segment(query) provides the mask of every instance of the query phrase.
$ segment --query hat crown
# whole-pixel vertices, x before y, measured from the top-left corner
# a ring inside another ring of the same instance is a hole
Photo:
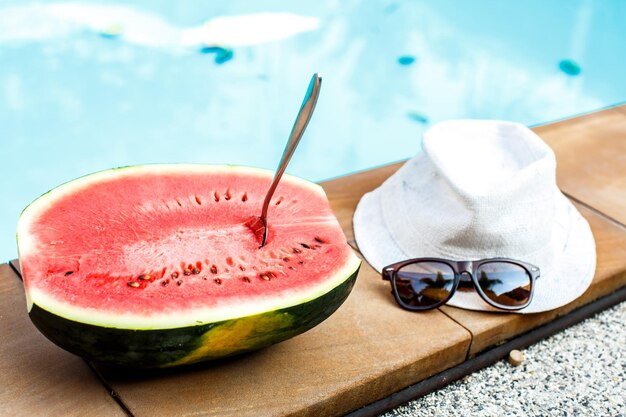
[[[411,256],[441,256],[457,259],[475,259],[501,256],[520,259],[543,266],[550,262],[556,201],[555,156],[551,149],[537,136],[524,126],[516,123],[470,120],[442,122],[424,134],[423,151],[405,165],[383,186],[382,212],[389,231],[403,251]],[[415,164],[428,164],[429,177],[419,176]],[[418,253],[424,250],[423,242],[432,248],[429,253]],[[420,236],[421,245],[416,245],[416,234]]]
[[[478,201],[490,201],[494,203],[498,200],[509,201],[512,194],[517,194],[516,200],[523,198],[533,199],[533,195],[542,193],[547,186],[551,192],[556,185],[555,175],[556,163],[554,153],[537,135],[521,124],[509,122],[497,122],[478,120],[457,120],[437,124],[424,135],[423,150],[439,173],[459,195],[464,196],[469,202]]]

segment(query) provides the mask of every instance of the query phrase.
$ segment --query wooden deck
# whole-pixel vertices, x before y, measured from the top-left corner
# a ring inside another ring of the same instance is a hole
[[[294,415],[323,416],[342,415],[464,362],[483,351],[566,314],[574,309],[626,286],[626,105],[539,127],[534,129],[557,152],[557,183],[590,222],[596,240],[598,256],[597,271],[591,287],[581,298],[555,311],[530,315],[483,313],[445,307],[427,313],[413,314],[397,308],[387,286],[370,266],[364,263],[352,295],[330,319],[303,335],[264,350],[220,363],[173,371],[144,373],[117,371],[88,363],[56,347],[39,333],[28,320],[21,280],[8,264],[0,265],[0,373],[3,377],[3,388],[0,392],[0,415],[125,416],[287,416]],[[324,182],[323,184],[351,245],[358,251],[352,231],[352,214],[361,196],[379,185],[401,165],[394,164]]]

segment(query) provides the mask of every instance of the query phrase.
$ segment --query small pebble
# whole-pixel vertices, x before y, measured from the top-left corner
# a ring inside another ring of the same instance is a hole
[[[508,360],[510,364],[514,366],[518,366],[522,364],[524,361],[524,353],[518,350],[512,350],[509,354]]]

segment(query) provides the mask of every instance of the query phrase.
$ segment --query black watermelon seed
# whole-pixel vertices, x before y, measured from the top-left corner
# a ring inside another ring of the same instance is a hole
[[[165,280],[161,282],[162,287],[163,286],[167,286],[169,284],[169,280]]]
[[[196,267],[194,269],[193,267],[192,273],[197,275],[198,274],[200,273],[200,269]]]
[[[182,285],[182,281],[180,280],[178,280],[177,283],[178,286],[181,286]]]
[[[325,241],[318,237],[315,237],[314,240],[319,243],[326,243]]]
[[[241,271],[245,271],[246,269],[244,266],[240,265],[239,268]]]
[[[312,248],[311,247],[305,243],[301,243],[300,245],[305,248],[308,249]]]
[[[171,277],[174,279],[178,278],[179,274],[179,273],[175,271],[175,273],[174,271],[171,275]]]
[[[73,271],[68,271],[66,272],[65,272],[64,276],[68,276],[73,274],[75,272]]]
[[[244,282],[249,283],[251,282],[249,278],[246,276],[245,275],[242,279]]]
[[[281,259],[285,262],[289,262],[290,260],[290,258],[288,257],[284,257]]]
[[[217,274],[218,271],[216,265],[212,265],[210,269],[211,273],[216,274]]]
[[[289,266],[287,267],[291,270],[295,270],[296,269],[292,266]]]
[[[191,275],[191,270],[187,269],[186,268],[183,272],[184,275],[187,276]]]
[[[214,280],[216,284],[220,285],[222,284],[222,280],[219,278],[215,278]]]
[[[298,248],[293,248],[293,253],[297,254],[301,253],[301,250],[297,249]]]
[[[299,261],[298,263],[301,265],[305,264],[304,263],[304,261]]]

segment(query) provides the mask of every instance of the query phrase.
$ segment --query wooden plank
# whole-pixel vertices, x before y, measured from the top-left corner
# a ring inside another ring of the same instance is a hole
[[[559,122],[538,127],[534,129],[554,150],[557,158],[557,181],[561,189],[568,195],[593,207],[601,212],[626,225],[626,106],[621,106]]]
[[[145,375],[98,367],[103,376],[120,395],[133,414],[139,416],[199,415],[208,416],[284,416],[290,415],[321,416],[340,415],[389,395],[398,390],[459,363],[465,359],[470,340],[470,333],[439,311],[422,314],[408,314],[396,306],[389,292],[389,287],[371,267],[364,265],[352,294],[343,306],[325,322],[305,334],[258,352],[223,362],[176,371]]]
[[[356,249],[357,246],[354,237],[352,222],[352,218],[357,205],[361,197],[366,193],[380,186],[384,181],[402,166],[403,162],[399,162],[326,181],[320,184],[324,189],[329,199],[331,206],[345,233],[349,244]]]
[[[596,241],[597,253],[597,267],[593,282],[588,290],[578,299],[558,309],[542,313],[525,315],[490,313],[470,311],[447,306],[441,307],[443,311],[472,333],[473,339],[469,354],[472,356],[496,344],[550,321],[611,292],[626,285],[626,229],[600,216],[587,208],[578,205],[577,207],[590,223]]]
[[[419,398],[456,381],[470,374],[493,364],[509,356],[510,352],[515,349],[520,350],[532,345],[599,313],[606,309],[626,301],[626,285],[604,297],[583,306],[571,312],[510,340],[493,347],[469,359],[464,362],[434,376],[421,381],[387,397],[348,414],[346,417],[372,417],[377,416],[386,411],[399,406],[411,400]]]
[[[0,331],[3,341],[0,345],[0,375],[2,375],[2,388],[0,392],[0,416],[122,416],[126,415],[109,394],[93,372],[83,360],[55,346],[37,331],[28,318],[22,284],[8,264],[1,264],[0,269]]]

